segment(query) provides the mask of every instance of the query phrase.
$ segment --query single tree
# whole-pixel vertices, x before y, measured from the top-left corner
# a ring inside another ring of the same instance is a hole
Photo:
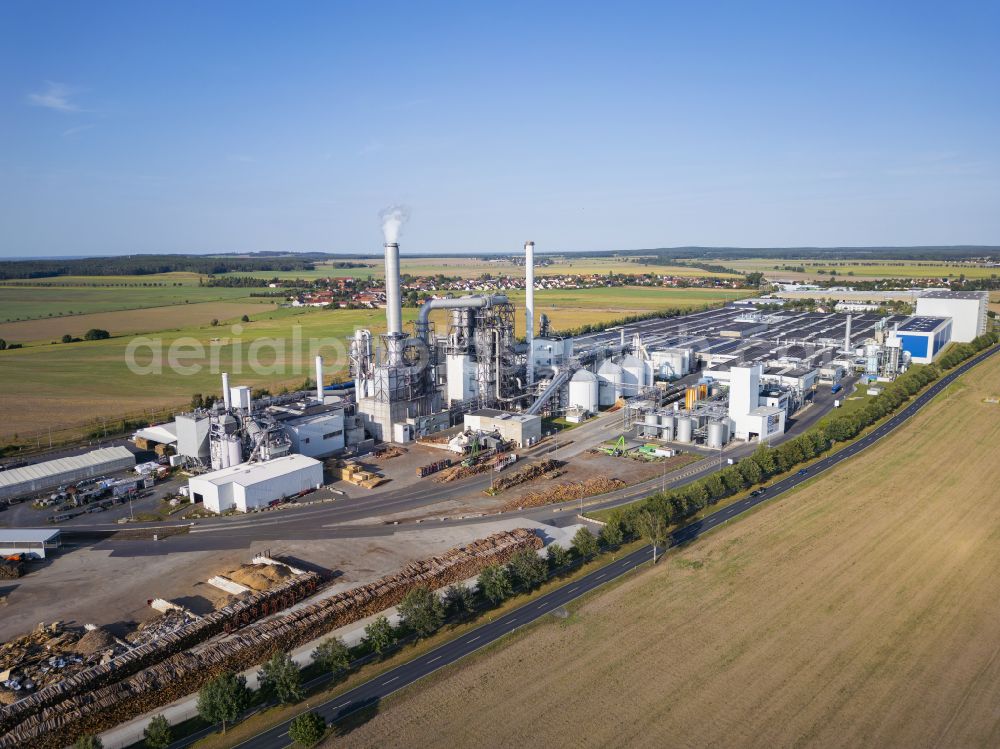
[[[547,557],[550,568],[554,570],[566,566],[571,560],[570,552],[559,544],[554,542],[547,547]]]
[[[103,743],[99,737],[92,735],[82,735],[73,743],[74,749],[103,749]]]
[[[588,559],[596,555],[599,551],[597,539],[588,527],[579,527],[573,538],[573,547],[581,558]]]
[[[203,408],[205,404],[203,395],[200,393],[196,393],[192,395],[191,402],[191,408],[195,410]]]
[[[351,660],[350,650],[340,638],[332,637],[321,642],[313,653],[313,659],[322,670],[331,674],[336,678],[350,670]]]
[[[380,616],[365,627],[364,643],[375,653],[381,654],[395,642],[396,638],[395,630],[385,616]]]
[[[428,636],[440,628],[445,616],[444,605],[440,598],[433,592],[423,586],[409,590],[398,606],[398,610],[405,625],[422,637]]]
[[[461,618],[465,618],[473,612],[475,607],[475,594],[468,586],[461,584],[455,584],[448,587],[445,593],[444,601],[447,613]]]
[[[84,339],[89,341],[98,340],[102,340],[110,338],[110,334],[108,330],[96,329],[90,329],[84,334]]]
[[[219,320],[217,319],[212,319],[210,324],[214,327],[219,325]]]
[[[508,567],[514,579],[526,589],[531,590],[543,582],[547,577],[547,563],[532,549],[525,549],[514,554],[510,560]]]
[[[61,339],[62,344],[63,343],[69,343],[73,341],[73,337],[69,334],[64,334]]]
[[[283,703],[292,703],[302,699],[304,695],[301,672],[299,668],[287,653],[280,652],[273,655],[271,659],[264,664],[258,675],[261,692],[268,698],[274,698]]]
[[[5,340],[4,339],[0,339],[0,350],[4,350],[7,348],[7,344]]]
[[[326,731],[326,722],[321,716],[311,711],[302,714],[293,719],[289,725],[288,735],[297,745],[307,749],[314,746],[322,740]]]
[[[652,545],[653,555],[653,565],[657,560],[657,553],[658,547],[664,544],[666,539],[666,524],[662,516],[658,513],[650,509],[644,509],[637,513],[638,532]]]
[[[247,323],[251,321],[248,315],[244,314],[241,318],[241,322]]]
[[[624,537],[621,522],[618,518],[610,518],[606,524],[602,528],[599,534],[599,543],[606,548],[611,549],[616,548],[622,544]]]
[[[482,570],[477,580],[477,586],[482,595],[494,604],[498,604],[512,595],[513,591],[509,573],[506,568],[498,565],[490,565]]]
[[[167,749],[171,743],[172,739],[171,730],[169,723],[163,715],[157,715],[152,718],[143,732],[145,745],[150,749]]]
[[[221,723],[224,734],[228,724],[235,722],[250,704],[251,696],[244,677],[229,672],[219,676],[204,686],[199,692],[197,707],[198,713],[202,718],[211,723]]]

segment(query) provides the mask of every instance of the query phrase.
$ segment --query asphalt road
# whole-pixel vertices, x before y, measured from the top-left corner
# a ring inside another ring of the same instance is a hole
[[[497,640],[525,625],[552,613],[574,600],[627,573],[651,558],[652,549],[648,545],[575,581],[550,592],[513,611],[474,629],[455,640],[445,643],[420,657],[399,666],[327,702],[312,708],[329,722],[338,720],[360,710],[377,708],[380,701],[389,695]],[[796,474],[775,483],[762,495],[746,498],[678,530],[670,536],[667,548],[689,543],[710,530],[772,498],[782,494],[869,447],[904,423],[958,377],[999,350],[994,348],[977,356],[940,380],[879,427],[848,447],[812,465],[805,475]],[[284,749],[290,745],[287,721],[240,744],[241,749]]]

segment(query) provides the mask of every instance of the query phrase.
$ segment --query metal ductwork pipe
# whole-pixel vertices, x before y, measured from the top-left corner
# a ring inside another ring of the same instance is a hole
[[[533,356],[534,312],[534,270],[533,263],[534,241],[527,241],[524,246],[525,254],[525,291],[526,339],[528,352],[527,356],[526,383],[529,388],[534,383]]]
[[[508,298],[504,295],[494,295],[490,296],[474,295],[465,297],[436,299],[425,302],[420,309],[416,326],[417,336],[428,343],[429,335],[429,325],[428,320],[430,312],[435,309],[464,309],[480,308],[497,304],[508,304]]]
[[[395,334],[402,335],[400,277],[399,264],[399,245],[395,243],[384,243],[385,263],[386,307],[387,331],[390,335]]]

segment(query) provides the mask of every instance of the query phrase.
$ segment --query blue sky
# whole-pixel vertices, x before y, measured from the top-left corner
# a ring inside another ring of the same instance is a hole
[[[1000,3],[672,3],[523,3],[5,2],[0,6],[0,256],[273,250],[378,251],[380,243],[378,212],[390,203],[408,205],[410,218],[402,237],[403,252],[507,251],[533,238],[539,251],[615,249],[696,244],[752,246],[1000,243]]]

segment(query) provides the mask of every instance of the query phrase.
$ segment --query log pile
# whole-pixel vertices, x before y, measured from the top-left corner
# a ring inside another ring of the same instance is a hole
[[[504,512],[527,508],[537,507],[553,503],[571,501],[608,492],[625,487],[626,482],[618,478],[612,478],[601,476],[578,482],[567,482],[558,484],[542,490],[531,492],[519,498],[513,498],[500,508]]]
[[[195,646],[216,635],[230,632],[291,606],[314,592],[320,577],[313,572],[290,579],[282,585],[268,591],[251,594],[171,632],[162,633],[156,640],[135,647],[107,662],[89,666],[70,676],[37,690],[33,694],[0,709],[0,734],[32,716],[36,716],[46,708],[59,704],[68,699],[120,681],[168,658],[174,654]]]
[[[485,460],[481,460],[477,463],[470,466],[466,466],[458,464],[439,472],[438,476],[435,480],[441,483],[446,483],[457,480],[484,473],[493,469],[491,463]]]
[[[365,585],[316,602],[275,618],[250,625],[230,637],[214,640],[196,649],[179,653],[124,680],[71,696],[21,720],[0,739],[0,749],[61,749],[81,735],[98,733],[195,692],[207,682],[224,672],[245,670],[264,661],[276,652],[290,650],[316,639],[336,628],[382,611],[398,603],[410,589],[421,586],[434,589],[472,577],[488,565],[506,563],[518,550],[541,547],[541,540],[529,529],[515,529],[496,534],[423,561],[407,565],[399,572]]]
[[[495,495],[507,489],[535,479],[557,470],[563,465],[562,461],[551,459],[546,459],[539,462],[533,463],[515,472],[505,474],[494,481],[490,490],[486,490],[487,494]]]
[[[16,579],[22,577],[24,573],[24,567],[23,562],[16,560],[0,560],[0,579]]]

